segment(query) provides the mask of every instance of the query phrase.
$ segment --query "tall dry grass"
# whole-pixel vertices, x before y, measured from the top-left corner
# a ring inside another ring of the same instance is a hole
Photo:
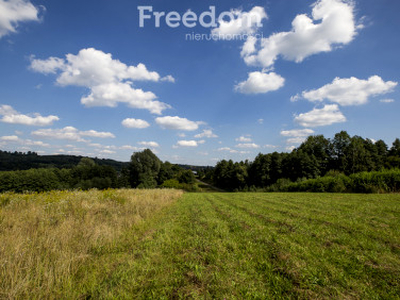
[[[112,190],[102,191],[92,190],[87,192],[73,191],[57,191],[45,193],[23,194],[16,194],[8,193],[0,195],[0,298],[31,298],[55,298],[62,297],[64,289],[72,284],[72,280],[85,265],[90,264],[91,259],[100,253],[121,243],[121,239],[133,226],[171,204],[181,196],[182,192],[175,190]]]

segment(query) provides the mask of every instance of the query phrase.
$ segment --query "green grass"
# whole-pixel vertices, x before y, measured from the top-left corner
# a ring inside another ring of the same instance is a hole
[[[103,246],[92,247],[88,254],[89,258],[79,265],[61,285],[40,295],[49,298],[148,298],[160,299],[179,298],[233,299],[256,298],[315,298],[398,299],[400,294],[400,195],[297,194],[235,193],[186,193],[182,197],[155,211],[154,215],[123,230],[117,238]],[[8,199],[2,206],[3,212],[10,204]],[[122,200],[119,205],[126,205]]]

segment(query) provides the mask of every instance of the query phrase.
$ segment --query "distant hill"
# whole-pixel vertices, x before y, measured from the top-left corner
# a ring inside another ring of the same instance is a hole
[[[190,170],[189,169],[193,171],[205,171],[210,170],[214,168],[213,166],[198,166],[190,165],[178,164],[176,165],[186,170]]]
[[[0,150],[0,171],[28,170],[34,168],[72,168],[77,165],[84,156],[64,155],[39,155],[34,152],[21,153],[23,152],[8,152]],[[121,162],[109,159],[90,158],[94,160],[97,165],[104,166],[110,166],[117,170],[117,171],[121,171],[123,167],[128,165],[128,162]]]
[[[88,156],[62,155],[39,155],[34,152],[29,152],[25,153],[21,152],[9,152],[0,150],[0,171],[5,171],[26,170],[34,168],[65,168],[69,169],[72,168],[78,164],[82,158]],[[129,162],[120,162],[115,160],[95,158],[89,157],[94,160],[97,165],[104,166],[110,166],[119,172],[121,171],[123,167],[128,166]],[[194,171],[206,170],[214,167],[205,166],[179,165],[178,166],[184,169],[190,169]]]

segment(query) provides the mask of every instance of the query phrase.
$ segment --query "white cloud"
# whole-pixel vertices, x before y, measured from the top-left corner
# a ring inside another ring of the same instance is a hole
[[[58,70],[63,70],[65,66],[65,62],[64,59],[59,58],[55,57],[50,57],[46,60],[35,59],[35,57],[31,55],[31,63],[30,68],[35,71],[40,73],[47,74],[55,74]]]
[[[81,131],[78,133],[82,136],[92,137],[99,138],[115,138],[115,135],[109,132],[99,132],[94,130],[90,130],[88,131]]]
[[[0,141],[11,142],[16,142],[20,140],[18,136],[14,135],[12,136],[4,136],[0,137]]]
[[[32,58],[30,68],[36,72],[45,73],[53,73],[59,70],[63,72],[57,77],[57,83],[64,86],[72,85],[79,86],[92,87],[101,84],[116,82],[121,82],[122,80],[143,81],[159,81],[160,75],[156,72],[148,71],[145,65],[140,63],[136,66],[129,66],[113,58],[111,54],[92,48],[81,49],[77,55],[71,54],[67,54],[65,60],[53,57],[43,60]]]
[[[301,95],[297,94],[295,95],[290,97],[290,100],[291,102],[295,102],[299,100],[300,98],[301,100]]]
[[[396,101],[393,99],[381,99],[380,102],[383,103],[393,103]]]
[[[279,146],[267,144],[268,145],[264,145],[263,147],[269,149],[274,149],[279,148]]]
[[[318,0],[313,6],[311,18],[305,14],[297,15],[293,21],[291,31],[274,33],[267,38],[263,38],[259,40],[252,39],[245,44],[242,52],[242,56],[248,65],[259,65],[263,67],[271,67],[279,56],[291,61],[300,62],[311,55],[323,52],[328,52],[333,50],[335,46],[345,45],[351,42],[357,33],[357,27],[355,23],[354,8],[352,2],[339,0]],[[258,44],[258,52],[255,44]]]
[[[18,24],[22,22],[33,21],[39,22],[39,18],[38,16],[39,12],[37,8],[29,1],[25,0],[0,0],[0,38],[9,34],[10,33],[15,33],[17,30]]]
[[[315,133],[315,131],[311,129],[298,129],[294,130],[285,130],[280,133],[282,136],[291,137],[305,137],[311,135]]]
[[[232,149],[228,147],[223,147],[216,150],[221,152],[224,151],[228,152],[232,154],[248,154],[251,152],[247,151],[240,151],[233,149]]]
[[[199,134],[195,135],[195,138],[218,138],[218,136],[213,133],[212,130],[203,130],[203,132]]]
[[[127,118],[122,121],[122,124],[124,127],[131,128],[141,129],[148,128],[150,125],[147,121],[139,119]]]
[[[127,145],[123,145],[125,146],[122,146],[118,149],[122,150],[126,150],[137,151],[144,150],[143,148],[139,148],[135,146]]]
[[[157,82],[161,80],[173,82],[174,78],[169,75],[160,79],[160,75],[156,72],[147,70],[146,66],[140,62],[137,66],[129,66],[117,60],[112,58],[112,55],[93,48],[81,49],[77,55],[67,54],[65,60],[59,58],[51,57],[45,60],[36,59],[32,56],[30,68],[37,72],[47,74],[61,71],[56,80],[59,85],[64,86],[82,86],[90,89],[89,95],[81,98],[81,103],[87,107],[100,106],[116,107],[120,103],[124,103],[133,108],[142,109],[146,109],[155,114],[161,114],[163,110],[171,107],[168,104],[156,101],[157,97],[153,92],[146,92],[141,89],[132,88],[133,82],[142,81],[152,81]]]
[[[155,148],[159,147],[159,144],[157,142],[151,141],[141,141],[143,142],[139,142],[138,144],[143,146],[146,147],[150,147]]]
[[[295,117],[295,121],[302,126],[307,127],[316,127],[330,125],[336,123],[341,123],[346,121],[346,117],[340,112],[338,105],[334,104],[332,105],[326,105],[321,109],[314,108],[313,110],[307,113],[300,114]]]
[[[167,82],[175,83],[175,78],[173,76],[169,75],[166,76],[160,79],[162,80],[160,81]]]
[[[288,144],[299,144],[303,143],[306,139],[306,137],[295,137],[291,138],[288,138],[287,141]]]
[[[248,74],[248,80],[241,82],[235,86],[235,90],[242,93],[247,94],[254,94],[265,93],[277,90],[284,86],[285,79],[279,75],[273,72],[267,73],[255,71]]]
[[[256,51],[256,47],[257,39],[255,36],[249,36],[242,47],[241,53],[240,53],[242,57],[245,57],[255,52]]]
[[[15,136],[4,136],[0,137],[0,142],[3,142],[0,144],[4,145],[8,143],[15,143],[19,144],[23,146],[27,146],[44,147],[50,147],[50,144],[42,142],[43,141],[35,141],[28,139],[22,139],[17,136],[13,135]],[[29,151],[31,149],[28,147],[25,149]]]
[[[237,144],[235,147],[239,148],[256,149],[260,148],[260,146],[254,143],[239,143],[241,144]]]
[[[287,144],[300,144],[304,142],[308,136],[312,135],[316,132],[314,130],[310,129],[295,129],[293,130],[284,130],[279,133],[283,136],[288,137],[287,142],[286,140]],[[287,151],[290,148],[286,148]]]
[[[297,148],[294,146],[289,146],[285,148],[287,150],[285,151],[291,152],[295,149]]]
[[[198,142],[194,140],[181,140],[177,142],[177,146],[180,147],[198,147]]]
[[[267,19],[267,15],[263,7],[255,6],[248,12],[244,12],[240,10],[231,10],[225,17],[227,18],[218,20],[219,26],[212,30],[212,34],[217,35],[222,39],[232,39],[232,36],[237,35],[246,34],[250,35],[255,33],[261,25],[263,19]]]
[[[248,136],[241,136],[241,137],[234,139],[238,142],[246,142],[244,143],[248,142],[252,142],[252,139]]]
[[[362,80],[354,77],[348,78],[335,78],[331,84],[328,84],[316,90],[306,91],[302,92],[302,97],[312,102],[327,100],[337,103],[343,106],[355,105],[359,105],[367,103],[369,98],[373,96],[385,94],[393,91],[393,89],[397,86],[397,82],[390,81],[384,82],[381,77],[375,75],[370,77],[368,80]]]
[[[94,130],[84,131],[80,131],[72,126],[68,126],[61,129],[43,129],[32,132],[32,135],[38,137],[52,139],[69,140],[81,142],[89,142],[82,137],[108,138],[115,138],[115,135],[109,132],[99,132]]]
[[[46,147],[50,147],[50,144],[42,142],[43,141],[33,141],[29,139],[25,140],[22,143],[27,146],[31,146]]]
[[[155,100],[157,96],[151,92],[145,92],[141,89],[133,89],[129,83],[122,83],[110,83],[99,85],[92,87],[90,95],[82,98],[81,103],[88,107],[102,106],[115,107],[121,102],[124,103],[133,108],[150,110],[149,111],[154,114],[161,114],[163,110],[171,107],[169,105]]]
[[[11,106],[7,105],[0,105],[0,114],[2,117],[0,120],[5,123],[16,124],[26,125],[33,126],[45,126],[52,125],[54,122],[59,120],[59,117],[52,115],[46,116],[44,117],[37,113],[30,115],[32,116],[21,114],[14,110]]]
[[[234,149],[232,149],[228,147],[221,147],[223,148],[219,148],[218,151],[226,151],[232,153],[238,153],[238,151]]]
[[[165,129],[177,130],[192,131],[196,130],[199,128],[199,124],[201,124],[204,122],[197,122],[191,121],[185,118],[181,118],[177,116],[166,116],[164,117],[157,117],[155,120],[158,125]]]
[[[264,122],[264,119],[260,118],[262,119],[258,119],[258,122],[261,126]]]

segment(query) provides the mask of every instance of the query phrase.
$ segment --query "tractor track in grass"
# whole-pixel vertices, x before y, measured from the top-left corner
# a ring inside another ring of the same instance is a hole
[[[300,289],[301,283],[296,273],[286,267],[284,263],[285,261],[285,254],[278,249],[278,245],[272,241],[269,237],[265,236],[252,234],[252,226],[243,221],[238,220],[234,216],[221,208],[221,201],[226,200],[224,196],[219,197],[213,196],[215,197],[207,197],[206,199],[222,219],[229,224],[229,227],[232,234],[239,235],[243,243],[250,240],[253,243],[259,246],[260,251],[259,255],[263,256],[263,252],[266,259],[259,261],[255,268],[259,274],[265,277],[265,280],[270,280],[272,275],[279,277],[278,281],[290,283],[290,285],[296,287],[294,290],[288,291],[290,290],[282,291],[284,296],[290,294],[296,298],[297,298],[306,291]],[[278,225],[274,222],[266,222],[271,224]],[[252,217],[259,217],[261,216],[249,215]],[[266,273],[272,273],[267,276]],[[231,206],[235,209],[237,207]]]

